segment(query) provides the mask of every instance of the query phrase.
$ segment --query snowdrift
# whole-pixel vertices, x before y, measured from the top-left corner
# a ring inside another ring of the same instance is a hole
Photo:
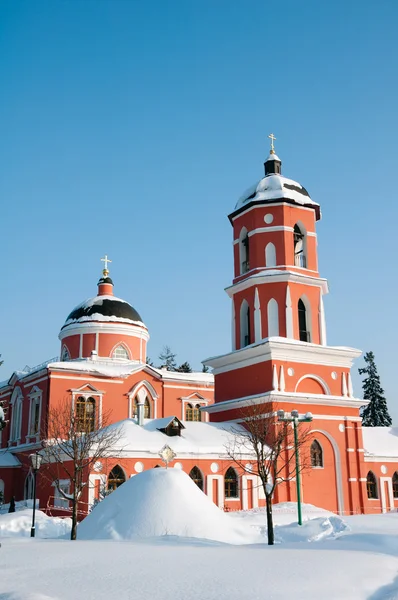
[[[32,521],[32,509],[25,509],[17,512],[0,515],[0,538],[17,537],[30,537]],[[67,518],[63,519],[55,517],[50,517],[41,511],[36,509],[35,520],[35,536],[39,538],[57,538],[69,534],[71,529],[71,519]]]
[[[133,477],[104,499],[78,527],[78,538],[87,540],[100,539],[129,540],[139,538],[149,538],[163,536],[174,536],[203,539],[232,544],[248,544],[266,541],[258,530],[254,530],[223,512],[202,492],[184,471],[177,469],[156,468],[144,472]]]

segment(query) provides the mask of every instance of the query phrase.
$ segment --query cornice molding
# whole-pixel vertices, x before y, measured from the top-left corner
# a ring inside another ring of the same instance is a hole
[[[299,363],[346,368],[350,369],[355,359],[363,353],[355,348],[326,346],[278,337],[276,338],[266,338],[260,342],[226,354],[206,359],[203,363],[213,368],[213,375],[251,366],[258,363],[272,360],[287,363]]]
[[[285,270],[283,271],[275,268],[273,273],[269,270],[254,274],[224,289],[231,299],[235,293],[240,292],[248,288],[264,284],[269,284],[281,282],[286,282],[295,283],[313,286],[321,288],[323,294],[326,295],[329,291],[327,279],[302,273]]]

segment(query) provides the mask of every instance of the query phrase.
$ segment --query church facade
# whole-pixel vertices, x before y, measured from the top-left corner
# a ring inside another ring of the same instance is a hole
[[[252,473],[253,455],[245,456],[245,469],[238,468],[226,451],[250,407],[262,408],[265,416],[281,414],[311,414],[309,446],[310,466],[302,472],[302,501],[342,514],[388,511],[398,507],[398,428],[362,428],[359,408],[365,403],[354,395],[350,370],[361,352],[353,348],[328,346],[323,298],[329,287],[318,271],[316,222],[321,218],[320,207],[300,184],[282,176],[282,163],[274,151],[272,139],[271,152],[265,163],[265,176],[242,197],[229,217],[233,229],[234,279],[226,290],[232,301],[232,352],[204,360],[213,373],[178,373],[146,365],[148,330],[138,312],[127,302],[114,295],[106,257],[96,296],[78,305],[67,318],[60,332],[60,360],[50,361],[28,371],[16,372],[0,386],[0,399],[6,403],[8,424],[1,434],[0,467],[0,486],[5,502],[32,498],[34,484],[28,456],[40,450],[46,437],[45,425],[51,409],[69,400],[82,429],[102,428],[105,414],[124,431],[114,455],[97,462],[87,476],[87,486],[79,509],[82,518],[105,489],[111,490],[139,472],[163,464],[159,454],[164,445],[170,445],[175,455],[169,466],[184,469],[216,504],[226,510],[245,509],[265,504],[258,478]],[[53,514],[68,513],[68,503],[54,484],[40,477],[37,493],[41,507]],[[274,502],[296,501],[296,482],[290,478],[276,487]],[[60,484],[64,493],[71,494],[71,482],[65,475]]]

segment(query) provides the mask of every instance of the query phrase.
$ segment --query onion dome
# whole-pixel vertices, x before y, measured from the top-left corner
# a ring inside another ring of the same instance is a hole
[[[239,199],[232,214],[230,215],[230,219],[243,210],[254,204],[272,203],[282,201],[309,207],[314,209],[317,221],[321,218],[320,205],[313,201],[305,187],[295,181],[282,176],[281,171],[282,162],[275,152],[273,143],[276,138],[271,133],[270,137],[272,141],[271,146],[271,151],[264,164],[265,172],[265,176],[260,181],[249,188]]]
[[[62,342],[61,356],[67,356],[63,360],[96,356],[104,358],[122,358],[141,361],[145,359],[146,342],[149,338],[148,331],[138,311],[129,303],[113,294],[113,282],[109,275],[107,265],[110,261],[105,255],[105,268],[98,282],[98,291],[97,295],[82,302],[71,311],[60,331],[59,338]]]

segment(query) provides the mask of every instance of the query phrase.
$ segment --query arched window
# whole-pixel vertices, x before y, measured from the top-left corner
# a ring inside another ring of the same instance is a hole
[[[398,499],[398,471],[396,471],[393,476],[392,478],[393,496],[394,499]]]
[[[240,270],[241,275],[248,272],[250,268],[249,261],[249,239],[247,230],[244,228],[240,231],[239,244]]]
[[[240,311],[240,322],[241,338],[241,342],[240,347],[242,348],[247,346],[251,343],[250,334],[251,325],[250,320],[250,308],[246,300],[243,300]]]
[[[299,299],[298,304],[298,313],[299,335],[299,340],[306,342],[310,342],[311,338],[309,328],[309,321],[306,307],[302,299]]]
[[[24,489],[24,499],[26,500],[35,498],[34,497],[34,478],[32,472],[30,471],[27,476],[25,480]]]
[[[311,445],[310,451],[311,459],[311,466],[314,467],[323,467],[323,453],[322,448],[318,441],[314,440]]]
[[[76,403],[76,430],[82,432],[93,432],[95,429],[95,419],[96,417],[95,402],[94,398],[91,397],[87,399],[83,397],[78,397]]]
[[[294,265],[302,268],[306,268],[307,264],[305,252],[305,235],[297,224],[294,227],[294,261]]]
[[[61,361],[69,361],[70,359],[70,354],[68,348],[64,345],[62,349],[61,357]]]
[[[118,345],[114,350],[112,354],[112,358],[116,359],[120,359],[129,360],[129,354],[126,348],[122,345]]]
[[[200,406],[201,405],[197,404],[195,406],[190,403],[189,402],[186,406],[185,415],[186,421],[194,421],[201,422],[201,417]]]
[[[239,498],[238,489],[238,477],[236,471],[231,467],[229,467],[225,475],[224,483],[225,491],[225,498]]]
[[[144,403],[144,418],[149,419],[150,417],[150,402],[147,396]]]
[[[272,267],[276,266],[276,249],[274,244],[270,242],[266,245],[265,252],[265,261],[266,267]]]
[[[23,398],[21,390],[19,388],[15,388],[11,401],[12,408],[11,417],[11,432],[10,441],[19,441],[21,438],[22,412],[22,406]]]
[[[376,478],[373,472],[369,471],[367,475],[367,495],[369,499],[377,499],[378,497],[377,483]]]
[[[150,401],[148,397],[145,398],[144,407],[144,418],[147,419],[151,418],[151,412]],[[134,397],[134,403],[133,416],[137,418],[138,412],[138,397]]]
[[[107,488],[109,491],[113,491],[125,482],[126,480],[125,474],[122,468],[118,465],[116,465],[112,470],[109,475],[108,478],[108,483]]]
[[[203,491],[203,487],[204,483],[203,476],[199,468],[195,466],[191,470],[189,474],[191,478],[199,488],[199,489]]]
[[[279,336],[279,317],[278,304],[276,300],[273,298],[268,301],[267,307],[268,331],[268,337]]]

